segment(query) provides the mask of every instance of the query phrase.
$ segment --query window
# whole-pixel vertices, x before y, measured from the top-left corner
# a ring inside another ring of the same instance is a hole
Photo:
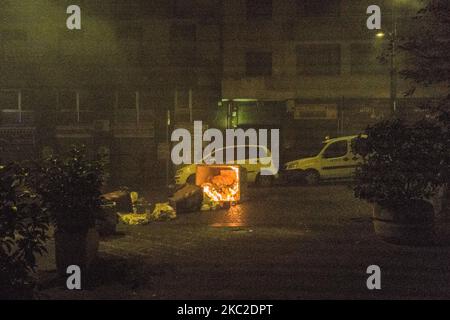
[[[272,52],[248,52],[246,55],[246,75],[250,77],[265,76],[272,76]]]
[[[387,65],[383,65],[377,58],[381,52],[373,44],[369,43],[357,43],[351,45],[351,74],[364,74],[383,73],[388,71]]]
[[[272,0],[247,0],[247,4],[246,8],[247,12],[247,18],[248,20],[261,18],[262,19],[271,19],[272,17]]]
[[[58,92],[57,101],[58,110],[57,117],[57,125],[71,125],[80,121],[79,112],[79,97],[78,92],[71,90],[62,90]]]
[[[65,90],[58,93],[58,109],[62,111],[76,111],[77,109],[77,93],[78,92]]]
[[[164,110],[169,105],[173,105],[174,101],[173,92],[174,91],[156,87],[146,91],[140,92],[140,100],[139,102],[140,106],[140,110]]]
[[[20,64],[26,61],[29,54],[29,48],[26,41],[27,39],[27,32],[20,30],[2,30],[0,33],[0,60],[5,64],[9,65]]]
[[[299,16],[310,17],[319,17],[336,16],[340,16],[340,0],[297,0],[297,7]]]
[[[97,107],[96,104],[99,101],[98,98],[99,97],[95,91],[83,91],[79,92],[79,110],[82,111],[88,111],[93,110]]]
[[[327,147],[323,154],[323,157],[328,159],[331,158],[336,158],[345,156],[347,153],[347,141],[343,140],[345,141],[340,141],[333,143]]]
[[[39,103],[39,101],[38,103],[40,97],[39,95],[39,91],[29,90],[21,90],[21,108],[22,110],[31,111],[34,109],[35,105]]]
[[[263,158],[269,156],[265,148],[256,146],[250,146],[246,145],[248,146],[235,146],[233,151],[234,153],[234,160],[238,161]],[[226,151],[224,149],[224,156],[226,155]]]
[[[45,100],[42,98],[48,98],[45,94],[49,93],[41,90],[37,91],[33,90],[0,90],[0,111],[2,114],[0,117],[4,123],[30,123],[34,121],[33,110],[38,105],[43,109],[46,105],[41,105],[39,104]]]
[[[56,93],[50,89],[45,89],[41,88],[36,90],[22,90],[21,103],[22,110],[30,111],[39,108],[39,111],[49,110],[52,109],[54,110],[56,101]]]
[[[297,68],[298,74],[317,75],[335,75],[340,74],[341,62],[341,53],[339,44],[324,44],[322,45],[302,45],[297,48]]]
[[[94,110],[99,107],[96,104],[97,93],[94,91],[77,91],[77,107],[76,114],[77,122],[86,123],[90,123],[95,119],[95,115]]]
[[[136,109],[136,92],[130,91],[126,91],[128,92],[118,92],[117,95],[117,105],[119,109]]]
[[[63,90],[58,93],[58,124],[71,125],[75,123],[91,123],[94,119],[94,115],[93,110],[99,107],[96,103],[102,100],[97,100],[98,96],[102,94],[94,91],[85,91]]]
[[[187,68],[191,68],[195,66],[196,64],[196,51],[195,46],[191,46],[187,45],[183,46],[171,45],[170,50],[170,57],[171,65],[173,66]]]
[[[178,88],[175,90],[176,108],[179,109],[189,109],[192,104],[192,90],[190,89],[182,89]]]
[[[96,89],[92,91],[84,92],[81,94],[80,105],[81,110],[94,110],[99,111],[103,113],[110,113],[114,105],[114,96],[113,92],[105,91],[100,90],[102,89]]]
[[[138,104],[140,96],[139,92],[131,90],[123,91],[116,92],[116,101],[115,105],[116,107],[114,115],[115,121],[123,124],[128,123],[139,123],[139,115],[140,117],[139,108],[139,104]]]
[[[171,26],[170,33],[170,50],[171,64],[175,66],[186,67],[191,67],[195,66],[196,62],[196,25],[182,25],[176,24]]]
[[[0,109],[5,110],[15,110],[19,109],[19,91],[15,90],[0,90]]]

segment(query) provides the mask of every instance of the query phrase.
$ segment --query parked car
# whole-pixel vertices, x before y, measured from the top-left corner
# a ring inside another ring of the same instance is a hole
[[[224,159],[226,154],[226,150],[230,148],[235,148],[234,152],[236,161],[232,163],[239,164],[247,170],[247,181],[250,183],[254,183],[260,186],[268,186],[272,185],[278,171],[277,168],[274,168],[270,150],[266,146],[249,145],[247,146],[232,146],[219,149],[216,152],[220,150],[223,151]],[[178,169],[175,176],[175,181],[176,185],[181,185],[186,183],[195,184],[196,176],[196,172],[197,164],[189,164]],[[238,159],[237,156],[239,148],[244,148],[245,159]],[[258,156],[257,160],[248,156],[252,147]],[[272,175],[261,175],[261,169],[269,170],[275,174]],[[209,158],[214,156],[213,154],[209,154],[202,159],[202,164]],[[256,164],[250,163],[251,160],[256,160]]]
[[[318,154],[312,157],[304,158],[288,162],[284,165],[283,172],[283,177],[288,181],[297,181],[301,180],[305,182],[309,185],[317,184],[320,180],[333,179],[342,179],[354,177],[355,169],[362,163],[362,158],[352,153],[352,147],[351,149],[352,140],[359,136],[353,136],[347,136],[330,139],[325,140],[321,149]]]

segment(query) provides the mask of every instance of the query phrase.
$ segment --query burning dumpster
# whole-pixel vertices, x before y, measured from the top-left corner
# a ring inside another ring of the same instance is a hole
[[[204,196],[208,197],[212,201],[221,203],[228,202],[237,202],[241,201],[247,185],[246,169],[238,165],[198,165],[196,172],[196,185],[199,186],[203,189]]]

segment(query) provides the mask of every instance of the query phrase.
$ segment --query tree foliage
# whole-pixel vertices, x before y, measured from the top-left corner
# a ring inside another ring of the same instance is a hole
[[[433,196],[437,188],[444,184],[446,179],[442,164],[443,158],[448,157],[447,146],[440,133],[442,129],[433,122],[423,120],[411,125],[400,119],[395,119],[378,123],[368,128],[366,138],[357,138],[353,147],[356,154],[362,155],[364,159],[362,166],[356,171],[356,178],[355,195],[370,202],[379,204],[386,207],[404,206],[416,200],[422,200]]]
[[[26,287],[32,283],[31,274],[35,270],[36,264],[36,256],[41,255],[46,252],[45,243],[48,238],[48,217],[42,206],[42,200],[33,190],[29,184],[29,171],[17,165],[10,164],[0,170],[0,289],[0,296],[7,295],[3,298],[18,298],[17,294]]]
[[[103,180],[103,161],[99,160],[91,160],[87,158],[86,152],[84,147],[74,147],[66,155],[58,156],[54,156],[46,160],[39,167],[37,171],[36,180],[37,189],[43,200],[43,204],[50,214],[55,225],[58,230],[69,232],[79,232],[95,226],[95,217],[100,209],[101,203],[100,197]]]
[[[442,99],[434,103],[429,103],[424,106],[431,116],[435,117],[443,128],[448,131],[450,120],[450,9],[450,1],[446,0],[426,0],[422,9],[416,15],[413,21],[416,26],[411,34],[407,35],[400,39],[399,48],[411,58],[408,63],[400,73],[405,79],[413,80],[416,84],[409,93],[413,94],[416,86],[428,87],[432,86],[441,88],[444,93]]]

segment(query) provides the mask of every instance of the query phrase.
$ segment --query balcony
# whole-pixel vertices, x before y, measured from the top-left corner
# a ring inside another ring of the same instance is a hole
[[[33,111],[29,111],[14,109],[5,109],[0,111],[0,126],[33,126],[35,122],[35,115]]]
[[[10,144],[34,144],[35,140],[35,128],[31,127],[23,127],[19,128],[15,127],[5,127],[1,126],[0,129],[0,139]]]
[[[112,129],[113,135],[116,138],[155,138],[155,132],[154,128],[153,123],[115,123]]]
[[[289,84],[289,79],[270,77],[245,77],[240,79],[231,78],[225,79],[222,82],[223,97],[228,99],[239,98],[268,99],[277,99],[284,100],[294,97],[291,86]]]

